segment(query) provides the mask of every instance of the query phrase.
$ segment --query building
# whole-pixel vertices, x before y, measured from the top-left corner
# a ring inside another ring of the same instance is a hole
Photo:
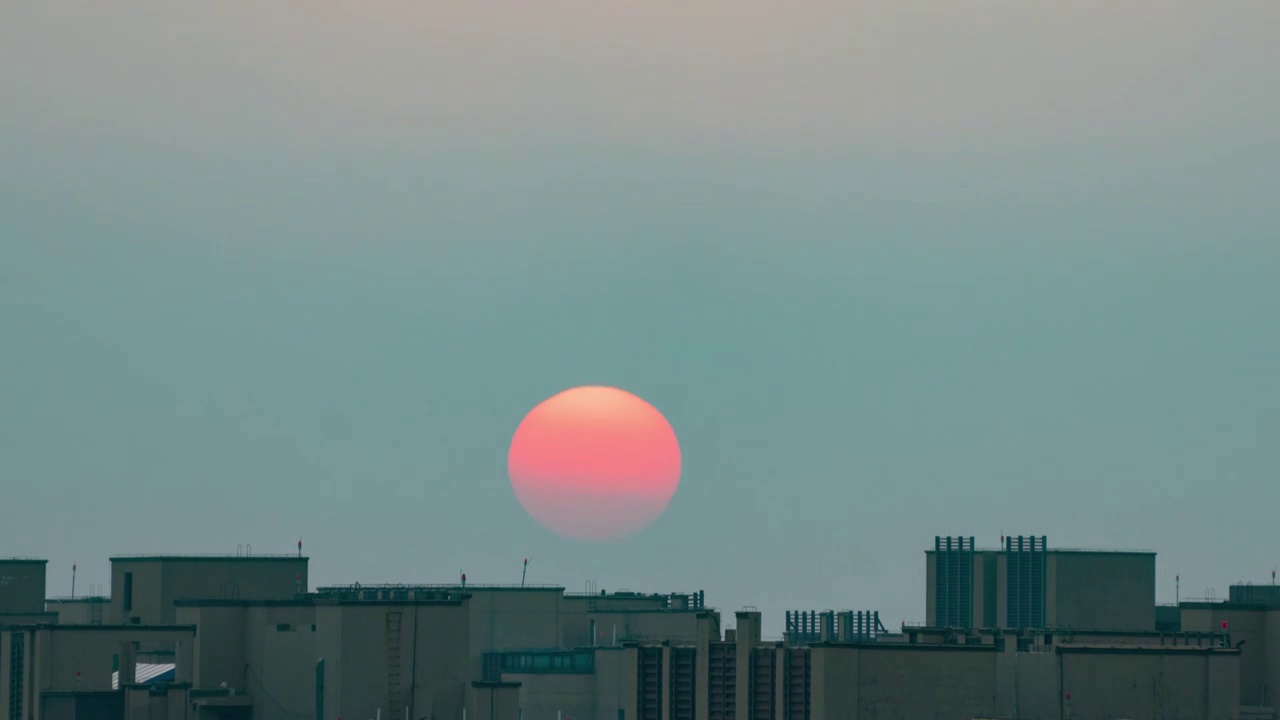
[[[0,624],[17,624],[51,622],[57,618],[46,611],[44,599],[46,584],[46,571],[47,561],[41,559],[5,558],[0,560]]]
[[[111,558],[111,596],[110,619],[115,624],[172,624],[175,617],[175,602],[194,599],[222,599],[275,600],[292,598],[307,588],[308,558],[296,555],[183,556],[165,555],[118,556]]]
[[[1180,603],[1182,632],[1205,633],[1228,633],[1241,654],[1239,694],[1241,703],[1256,713],[1275,707],[1280,697],[1280,586],[1241,585],[1229,588],[1229,599],[1224,602],[1201,600]]]
[[[1152,631],[1156,629],[1155,574],[1156,553],[1144,551],[1107,551],[1049,548],[1045,537],[1005,537],[1003,549],[974,549],[973,537],[936,537],[933,549],[926,551],[926,618],[929,626],[965,628],[1070,628],[1086,630],[1131,630]]]
[[[704,593],[568,592],[561,586],[406,585],[307,587],[307,557],[211,556],[113,557],[111,596],[43,600],[44,561],[0,561],[0,672],[0,710],[11,720],[269,720],[359,718],[534,720],[878,720],[886,718],[1159,719],[1275,720],[1272,697],[1280,679],[1280,592],[1272,586],[1233,586],[1228,600],[1155,607],[1155,554],[1052,549],[1043,537],[1006,538],[1001,549],[976,550],[971,537],[936,538],[926,554],[928,623],[886,630],[875,611],[791,611],[782,640],[765,640],[758,610],[734,611],[735,628],[722,630],[720,611],[706,606]]]

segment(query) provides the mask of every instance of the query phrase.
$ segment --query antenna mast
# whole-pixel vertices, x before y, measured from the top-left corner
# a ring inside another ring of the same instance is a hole
[[[523,561],[523,565],[521,581],[521,587],[524,588],[527,574],[527,569],[529,562],[529,558],[525,558]]]

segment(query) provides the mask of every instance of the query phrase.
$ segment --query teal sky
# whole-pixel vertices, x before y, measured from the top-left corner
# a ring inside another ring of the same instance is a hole
[[[877,609],[891,622],[924,619],[924,549],[939,535],[1046,534],[1053,545],[1157,549],[1160,601],[1172,601],[1175,572],[1188,598],[1241,579],[1264,580],[1278,561],[1273,542],[1280,473],[1280,92],[1280,6],[1273,2],[762,2],[478,1],[460,9],[405,2],[135,3],[48,0],[7,7],[0,31],[0,461],[7,510],[0,537],[5,553],[50,558],[50,593],[68,593],[72,561],[83,585],[108,582],[107,555],[136,552],[288,552],[301,534],[317,582],[453,581],[518,582],[521,558],[532,554],[530,581],[642,590],[705,589],[712,606],[758,605],[775,635],[784,609]],[[653,402],[672,422],[684,446],[685,476],[669,511],[644,534],[602,546],[557,540],[522,513],[505,476],[506,444],[525,411],[557,390],[590,382],[621,386]]]

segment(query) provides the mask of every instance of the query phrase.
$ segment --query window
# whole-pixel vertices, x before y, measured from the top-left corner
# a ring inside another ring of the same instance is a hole
[[[276,628],[277,632],[292,632],[295,628],[290,624],[284,623],[280,623],[282,624],[277,624]]]
[[[23,699],[25,695],[24,684],[25,654],[25,632],[12,632],[10,642],[10,677],[9,712],[10,720],[20,720],[24,717],[23,708]]]
[[[571,674],[590,674],[594,672],[594,654],[589,651],[580,652],[564,651],[532,651],[530,652],[511,652],[499,653],[500,658],[489,662],[495,662],[497,667],[504,673]]]
[[[133,572],[124,572],[123,604],[123,610],[127,613],[133,609]]]

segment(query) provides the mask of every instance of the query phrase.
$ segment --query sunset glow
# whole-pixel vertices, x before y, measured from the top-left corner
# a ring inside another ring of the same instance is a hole
[[[509,476],[518,500],[534,519],[557,534],[575,539],[598,540],[618,538],[642,530],[664,511],[674,494],[680,480],[681,454],[675,433],[661,413],[646,401],[626,391],[604,386],[585,386],[564,391],[544,401],[528,413],[515,432],[508,457]]]

